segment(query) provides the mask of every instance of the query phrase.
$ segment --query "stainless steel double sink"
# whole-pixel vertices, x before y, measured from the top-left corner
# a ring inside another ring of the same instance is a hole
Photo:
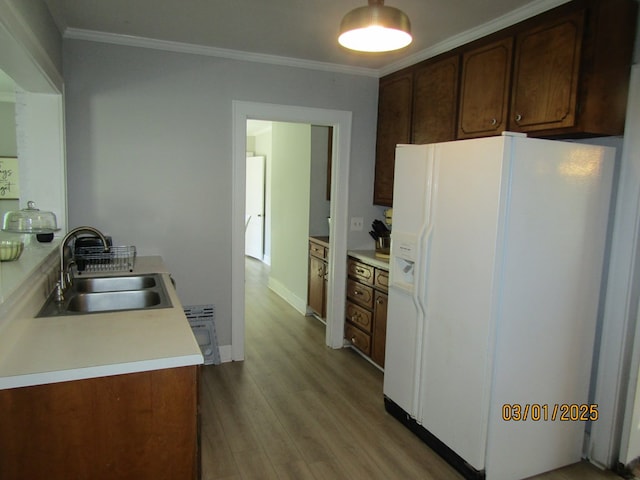
[[[148,309],[168,308],[172,305],[160,274],[146,274],[140,275],[93,277],[75,277],[71,286],[64,292],[64,301],[57,301],[54,290],[36,317],[44,317],[68,315],[78,315],[96,313]]]

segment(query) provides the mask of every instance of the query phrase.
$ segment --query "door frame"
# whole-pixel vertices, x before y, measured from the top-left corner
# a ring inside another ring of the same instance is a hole
[[[631,436],[637,427],[630,422],[640,410],[640,398],[636,398],[640,381],[640,307],[638,303],[640,287],[640,163],[637,150],[640,143],[635,136],[634,126],[640,123],[640,111],[637,107],[637,100],[640,96],[640,65],[633,65],[631,71],[630,86],[617,196],[613,198],[615,205],[608,269],[602,325],[596,360],[596,382],[593,386],[593,402],[598,404],[598,421],[592,422],[587,452],[589,461],[603,468],[612,468],[618,463],[628,465],[638,455],[638,435]]]
[[[232,218],[232,325],[231,361],[245,360],[244,340],[245,336],[245,276],[244,253],[245,239],[244,230],[246,178],[246,122],[250,119],[333,126],[333,159],[331,177],[331,201],[330,212],[332,223],[329,245],[330,249],[328,261],[329,269],[329,278],[327,296],[327,313],[325,343],[332,348],[342,348],[345,344],[343,339],[346,284],[346,273],[349,170],[351,141],[352,112],[296,106],[237,101],[233,100],[232,105],[232,153],[233,163]]]

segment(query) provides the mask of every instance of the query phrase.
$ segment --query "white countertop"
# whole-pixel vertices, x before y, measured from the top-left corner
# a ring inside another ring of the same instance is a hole
[[[376,256],[375,250],[348,250],[347,255],[351,256],[360,260],[368,264],[381,269],[388,271],[389,269],[389,259]]]
[[[173,306],[169,308],[41,318],[21,317],[13,319],[7,331],[0,335],[0,389],[10,388],[184,366],[202,364],[203,358],[161,257],[138,257],[134,273],[161,273]]]

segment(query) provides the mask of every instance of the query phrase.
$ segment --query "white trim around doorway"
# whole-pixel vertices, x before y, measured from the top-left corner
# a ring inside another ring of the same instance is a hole
[[[293,106],[237,101],[232,101],[233,145],[232,149],[233,163],[232,228],[232,330],[231,361],[244,360],[245,312],[244,236],[246,153],[246,122],[250,119],[312,124],[326,126],[333,126],[333,149],[330,214],[332,219],[329,260],[329,285],[327,295],[327,324],[325,342],[330,348],[342,348],[344,344],[343,336],[346,281],[347,232],[348,218],[348,187],[351,138],[352,112]]]

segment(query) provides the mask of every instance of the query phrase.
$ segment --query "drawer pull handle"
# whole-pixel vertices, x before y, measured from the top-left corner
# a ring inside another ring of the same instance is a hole
[[[357,296],[358,295],[362,295],[362,292],[358,291],[359,290],[355,290],[354,289],[353,294]]]
[[[356,268],[356,273],[360,274],[364,274],[365,272],[365,270],[361,268]]]

